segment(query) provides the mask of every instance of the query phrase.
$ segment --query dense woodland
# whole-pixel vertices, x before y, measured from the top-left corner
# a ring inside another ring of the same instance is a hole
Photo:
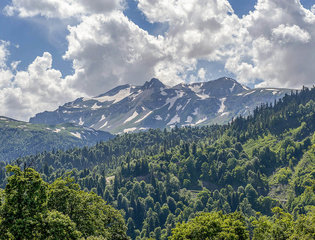
[[[315,239],[315,180],[315,88],[309,89],[305,88],[299,92],[293,92],[277,102],[264,104],[257,108],[251,116],[245,118],[240,116],[227,125],[223,126],[216,125],[198,128],[191,127],[177,128],[170,130],[151,130],[139,133],[121,135],[107,142],[102,142],[93,147],[76,148],[68,151],[57,150],[19,159],[11,163],[37,175],[29,169],[33,168],[40,173],[42,183],[49,189],[46,195],[45,210],[42,214],[42,219],[49,225],[48,217],[57,218],[60,213],[78,235],[67,239],[80,239],[80,237],[102,237],[106,239],[118,239],[108,234],[108,229],[104,228],[97,233],[87,234],[70,214],[62,209],[63,203],[49,204],[51,194],[72,178],[74,182],[69,185],[74,186],[79,195],[93,196],[101,201],[100,208],[118,209],[125,222],[126,234],[132,239],[208,239]],[[4,190],[0,195],[0,223],[11,225],[13,220],[7,220],[9,212],[10,204],[10,186],[15,183],[12,179],[25,173],[11,166],[6,173],[4,161],[0,165],[0,185]],[[14,238],[14,233],[10,232],[12,239],[33,239],[31,238]]]

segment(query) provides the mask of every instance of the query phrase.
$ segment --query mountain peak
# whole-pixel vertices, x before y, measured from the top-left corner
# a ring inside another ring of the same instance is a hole
[[[233,84],[235,83],[241,85],[239,82],[232,78],[226,77],[222,77],[215,80],[211,80],[214,82],[222,82],[220,83],[224,82],[229,83],[233,83]]]
[[[121,85],[114,88],[108,91],[107,92],[97,96],[94,98],[99,98],[105,96],[111,96],[115,95],[122,90],[130,88],[132,86],[129,84],[124,84],[126,85]]]
[[[162,88],[166,86],[159,80],[155,78],[153,78],[149,81],[145,82],[145,84],[143,86],[144,89],[155,88]]]
[[[170,87],[166,86],[158,79],[154,78],[140,86],[123,85],[115,88],[97,98],[89,98],[83,99],[67,104],[52,112],[44,112],[36,115],[30,122],[37,123],[56,124],[70,122],[98,130],[110,131],[112,133],[119,133],[139,131],[145,130],[151,128],[161,128],[179,126],[196,126],[217,123],[226,123],[236,116],[240,115],[245,116],[262,103],[271,102],[284,96],[287,90],[281,90],[267,89],[266,91],[258,90],[250,90],[233,79],[226,77],[206,82],[188,83]]]
[[[246,90],[250,90],[250,88],[240,83],[236,80],[232,78],[227,77],[224,77],[208,82],[207,83],[213,86],[217,86],[221,87],[230,88],[231,93],[237,93]]]

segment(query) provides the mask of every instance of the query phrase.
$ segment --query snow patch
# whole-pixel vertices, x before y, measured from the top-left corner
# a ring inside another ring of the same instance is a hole
[[[82,121],[82,117],[80,117],[78,125],[79,123],[80,126],[84,125],[84,121]]]
[[[70,134],[77,138],[82,139],[81,134],[78,132],[75,133],[71,132],[70,133]]]
[[[235,81],[233,85],[230,89],[231,94],[232,93],[236,85]]]
[[[188,100],[184,107],[183,106],[183,111],[189,103],[190,103],[191,99],[188,99]]]
[[[52,132],[58,133],[62,130],[60,129],[56,128],[58,129],[56,129]]]
[[[196,122],[195,125],[196,125],[200,124],[204,122],[209,118],[206,117]]]
[[[180,105],[176,107],[176,111],[179,111],[182,107],[182,105]]]
[[[196,93],[197,96],[203,100],[206,99],[210,98],[210,96],[204,93],[205,90],[203,89],[202,91],[201,87],[204,85],[202,84],[196,84],[192,86],[189,86],[190,90],[191,90]]]
[[[132,114],[134,115],[132,115],[123,122],[125,123],[130,122],[131,121],[139,115],[136,111]]]
[[[242,84],[243,89],[247,90],[251,90],[249,88],[243,85]]]
[[[101,129],[107,126],[108,125],[108,121],[107,121],[100,127],[98,128]]]
[[[160,115],[156,115],[158,116],[155,116],[155,119],[159,121],[163,120],[161,116]]]
[[[226,98],[222,98],[220,99],[221,103],[220,108],[218,111],[218,113],[223,113],[224,112],[226,107],[225,104]]]
[[[220,115],[222,116],[229,115],[229,112],[225,112]]]
[[[135,127],[131,128],[127,128],[126,130],[125,128],[123,132],[126,133],[133,132],[137,130],[137,128]]]
[[[198,94],[196,94],[197,96],[203,100],[206,99],[210,98],[210,96],[206,94],[202,93]]]
[[[93,98],[96,100],[100,102],[109,102],[113,101],[113,103],[117,103],[124,99],[125,98],[131,95],[131,87],[128,88],[120,90],[120,91],[116,94],[112,96],[105,96]]]
[[[177,114],[170,120],[169,124],[168,122],[167,125],[172,125],[176,123],[180,123],[180,118]]]
[[[251,94],[255,93],[255,89],[254,91],[251,91],[243,95],[243,97],[244,97]]]
[[[201,87],[204,85],[202,84],[196,84],[192,86],[189,86],[189,87],[192,91],[196,93],[200,93],[201,89]]]
[[[105,115],[102,115],[100,120],[98,121],[100,122],[106,119]]]
[[[92,110],[96,110],[102,107],[103,106],[99,106],[96,102],[91,108]]]
[[[130,98],[133,100],[135,100],[137,96],[138,96],[144,91],[140,90],[137,92],[135,92],[130,95]]]
[[[172,107],[173,107],[175,103],[179,98],[183,97],[185,93],[182,91],[180,91],[176,90],[176,96],[171,98],[166,99],[166,102],[164,106],[170,104],[168,108],[169,111]]]
[[[149,116],[152,112],[151,110],[150,112],[149,112],[144,116],[140,119],[135,122],[136,123],[138,123],[142,121]]]

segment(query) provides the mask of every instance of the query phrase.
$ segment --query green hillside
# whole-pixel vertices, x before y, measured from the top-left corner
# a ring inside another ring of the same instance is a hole
[[[97,131],[72,124],[49,125],[33,124],[12,119],[5,117],[0,117],[0,162],[13,160],[19,157],[23,157],[27,155],[36,154],[45,151],[51,151],[55,149],[61,149],[66,150],[70,148],[76,147],[91,146],[100,141],[106,141],[114,136],[106,132]]]
[[[96,193],[112,206],[122,212],[127,226],[127,234],[133,239],[207,239],[282,239],[314,239],[315,229],[315,188],[315,88],[309,89],[305,88],[301,92],[288,95],[273,105],[269,104],[258,107],[250,117],[238,117],[226,126],[213,126],[198,128],[187,127],[174,129],[170,131],[153,130],[136,134],[126,134],[104,143],[100,143],[93,147],[63,151],[47,152],[21,159],[13,163],[35,168],[46,182],[52,182],[60,177],[71,176],[86,192],[91,191]],[[5,187],[7,179],[3,164],[0,174],[1,187]]]

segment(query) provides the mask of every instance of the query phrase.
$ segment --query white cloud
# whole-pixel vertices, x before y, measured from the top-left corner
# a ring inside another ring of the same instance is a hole
[[[182,61],[186,63],[192,60],[202,59],[211,60],[216,60],[220,58],[219,53],[220,48],[225,46],[233,41],[233,36],[237,31],[239,23],[238,17],[234,14],[232,8],[227,0],[218,1],[214,0],[183,0],[179,1],[175,0],[161,0],[157,1],[143,0],[139,0],[138,6],[144,13],[151,22],[168,22],[169,29],[166,35],[166,45],[167,49],[175,61]]]
[[[272,30],[272,34],[276,41],[277,41],[280,43],[285,43],[283,44],[290,43],[297,43],[295,42],[308,43],[311,39],[311,38],[310,34],[306,31],[302,29],[298,26],[296,25],[290,26],[282,24],[277,27],[273,29]]]
[[[16,71],[18,66],[21,62],[22,61],[15,61],[11,63],[11,69],[14,71]]]
[[[207,71],[203,68],[200,68],[198,72],[198,76],[201,80],[205,80],[206,72]]]
[[[220,59],[220,48],[233,42],[232,34],[237,32],[238,18],[234,15],[228,1],[189,0],[183,1],[153,1],[139,0],[139,7],[153,23],[167,21],[169,25],[169,29],[165,36],[154,37],[129,20],[119,11],[114,11],[109,14],[96,14],[84,17],[79,25],[69,28],[70,33],[68,37],[68,50],[65,55],[65,59],[74,60],[75,75],[71,77],[75,83],[77,88],[90,94],[94,95],[118,85],[128,83],[141,84],[153,77],[157,77],[169,85],[173,85],[183,81],[190,76],[187,72],[198,71],[197,65],[198,59],[215,60]]]
[[[119,11],[116,11],[108,15],[97,14],[86,17],[84,17],[82,23],[77,26],[69,28],[70,33],[67,38],[69,43],[68,49],[65,55],[66,59],[73,60],[73,64],[75,71],[75,75],[70,77],[73,81],[74,87],[80,90],[85,91],[90,95],[96,95],[117,85],[126,83],[141,84],[155,75],[155,68],[160,60],[165,59],[165,53],[163,53],[163,37],[155,37],[150,35],[132,22]]]
[[[1,115],[3,115],[19,119],[25,120],[36,113],[47,110],[52,110],[57,106],[67,101],[73,100],[73,98],[83,95],[74,89],[69,88],[69,84],[66,79],[62,79],[61,72],[52,68],[52,55],[46,52],[40,57],[38,57],[31,63],[26,71],[18,71],[14,76],[12,73],[6,66],[8,73],[10,71],[9,78],[3,78],[0,70],[0,77],[1,81],[0,88],[0,109]]]
[[[11,16],[16,14],[22,17],[33,17],[38,15],[43,16],[49,18],[65,18],[80,17],[88,14],[99,13],[103,13],[110,12],[113,10],[122,8],[122,0],[12,0],[12,3],[4,8],[4,10],[7,14]]]
[[[303,8],[299,1],[275,0],[258,0],[255,10],[241,20],[242,28],[234,44],[231,52],[227,52],[226,68],[237,75],[239,80],[244,83],[255,82],[257,78],[264,81],[258,86],[289,87],[294,87],[299,88],[303,85],[312,85],[314,82],[315,70],[310,63],[315,62],[315,56],[311,50],[315,48],[315,15],[308,10]]]

